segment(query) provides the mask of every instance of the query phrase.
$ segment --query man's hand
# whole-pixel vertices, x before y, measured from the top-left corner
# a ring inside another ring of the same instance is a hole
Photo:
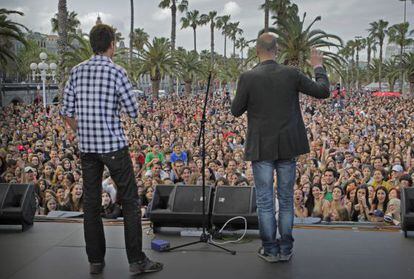
[[[317,48],[312,48],[311,51],[310,63],[314,68],[318,66],[322,66],[323,64],[323,56],[322,52],[316,49]]]

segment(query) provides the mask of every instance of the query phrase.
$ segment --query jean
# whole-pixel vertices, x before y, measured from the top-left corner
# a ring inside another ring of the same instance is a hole
[[[296,172],[296,159],[290,159],[286,160],[264,161],[252,161],[254,179],[256,190],[256,201],[258,210],[259,230],[262,243],[265,253],[275,255],[279,254],[287,255],[291,253],[293,246],[293,240],[292,233],[294,217],[293,192]],[[277,196],[279,204],[279,213],[278,222],[276,222],[275,211],[275,203],[273,183],[274,181],[273,177],[274,169],[276,169],[277,175]],[[277,229],[279,225],[280,238],[277,240]]]
[[[81,161],[84,195],[84,234],[88,259],[90,263],[100,263],[104,261],[106,247],[101,212],[102,177],[105,165],[109,170],[110,174],[117,187],[119,201],[122,206],[122,210],[124,218],[124,233],[128,263],[135,263],[142,260],[146,257],[142,250],[142,238],[141,215],[138,199],[137,188],[133,168],[128,149],[126,147],[117,151],[103,154],[91,153],[81,153]]]

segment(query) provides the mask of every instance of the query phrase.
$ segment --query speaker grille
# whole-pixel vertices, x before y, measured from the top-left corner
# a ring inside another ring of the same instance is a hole
[[[251,195],[252,187],[240,187],[234,186],[236,187],[217,187],[216,191],[214,212],[212,213],[218,214],[241,215],[250,213],[250,207]]]
[[[193,186],[187,185],[189,186],[177,186],[175,195],[174,204],[174,212],[185,213],[202,213],[202,186]],[[206,198],[205,202],[206,214],[209,204],[209,200],[211,187],[206,187]]]

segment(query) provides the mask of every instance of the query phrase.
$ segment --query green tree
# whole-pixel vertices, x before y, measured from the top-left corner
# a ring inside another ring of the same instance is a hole
[[[224,58],[226,58],[226,51],[227,37],[228,27],[227,27],[230,22],[230,15],[224,15],[217,18],[217,28],[220,30],[222,30],[222,35],[224,35]]]
[[[387,29],[389,23],[388,22],[383,20],[378,20],[380,21],[372,22],[370,24],[370,28],[368,29],[370,36],[377,40],[378,43],[380,47],[379,57],[381,64],[380,62],[378,70],[379,82],[379,89],[381,92],[381,78],[382,74],[381,73],[382,69],[383,57],[383,47]]]
[[[130,9],[131,13],[130,24],[130,31],[129,38],[130,36],[129,45],[129,65],[133,64],[132,63],[133,53],[134,32],[134,0],[130,0]]]
[[[367,51],[367,60],[368,66],[371,62],[371,58],[372,58],[371,54],[373,49],[375,46],[375,38],[371,37],[373,36],[369,36],[364,39],[364,43]]]
[[[158,98],[159,87],[161,78],[168,74],[175,74],[177,65],[176,57],[173,55],[170,42],[167,38],[154,38],[152,42],[148,42],[145,44],[146,46],[139,54],[139,59],[140,65],[139,74],[149,74],[152,84],[152,92],[154,97]]]
[[[214,32],[216,27],[217,17],[217,11],[211,11],[207,14],[204,14],[200,16],[202,26],[204,24],[210,23],[210,53],[211,55],[210,60],[210,64],[213,65],[214,63]]]
[[[410,87],[410,97],[413,98],[414,98],[414,53],[412,52],[408,53],[404,53],[403,58],[403,63],[404,69],[407,75],[407,77]]]
[[[168,7],[171,11],[172,18],[171,29],[171,37],[170,37],[172,49],[175,49],[176,41],[176,20],[177,6],[177,2],[179,3],[178,5],[178,9],[181,13],[185,11],[187,11],[188,5],[188,1],[186,0],[176,1],[178,0],[163,0],[159,3],[159,7],[164,9]]]
[[[384,76],[387,80],[389,85],[389,89],[392,93],[394,91],[394,87],[397,80],[398,80],[399,74],[399,63],[397,59],[398,58],[392,57],[394,58],[389,59],[382,65],[382,69],[384,69]],[[378,63],[381,62],[377,59],[374,61]]]
[[[404,47],[413,43],[414,41],[412,38],[407,38],[409,26],[409,25],[408,21],[404,23],[396,24],[392,26],[388,29],[389,43],[393,43],[397,44],[400,48],[400,60],[401,64],[400,69],[400,92],[403,92],[403,82],[404,80],[403,75],[404,70],[402,62],[403,61],[403,57]],[[410,32],[414,34],[414,31]]]
[[[196,42],[196,30],[198,26],[202,25],[203,21],[200,18],[200,14],[198,10],[194,10],[186,13],[186,16],[181,18],[182,28],[183,29],[191,27],[193,29],[194,41],[194,51],[197,51]]]
[[[248,47],[249,45],[249,41],[248,41],[243,37],[239,38],[236,42],[236,46],[240,51],[241,55],[241,59],[243,63],[244,57],[244,49]]]
[[[233,56],[235,56],[236,44],[237,37],[238,35],[242,35],[244,31],[240,28],[239,27],[240,22],[234,22],[228,24],[228,34],[229,38],[233,41]]]
[[[65,67],[67,67],[70,69],[80,63],[91,58],[94,54],[88,37],[87,35],[79,36],[81,35],[74,35],[74,38],[78,44],[72,44],[68,46],[68,51],[64,54],[65,58]]]
[[[195,79],[196,75],[201,75],[203,72],[203,65],[199,58],[199,55],[194,51],[187,51],[183,49],[176,52],[177,53],[178,62],[180,66],[178,70],[179,76],[185,83],[185,93],[190,96],[191,90],[191,85]]]
[[[323,51],[324,59],[324,63],[329,67],[339,71],[340,64],[344,62],[341,56],[333,52],[329,51],[332,47],[338,49],[342,47],[343,43],[341,38],[335,35],[327,33],[325,31],[318,29],[311,29],[315,22],[321,20],[320,16],[316,17],[308,26],[304,26],[304,22],[306,17],[306,12],[301,20],[298,15],[289,17],[279,21],[279,28],[273,31],[278,35],[278,45],[280,49],[280,55],[285,56],[285,64],[298,68],[309,74],[313,71],[309,63],[307,62],[310,57],[310,48],[322,48],[329,49]]]
[[[80,25],[80,22],[78,18],[78,14],[76,12],[72,11],[68,14],[67,21],[67,30],[68,34],[75,34]],[[52,32],[57,33],[59,30],[59,24],[58,17],[58,13],[56,13],[54,17],[51,19],[52,31]]]
[[[148,41],[149,37],[148,33],[145,32],[143,28],[137,28],[134,30],[133,43],[133,48],[137,49],[138,51],[138,52],[142,50],[144,46]]]
[[[65,54],[67,50],[68,42],[68,21],[67,0],[59,0],[58,3],[57,25],[58,27],[57,32],[58,30],[58,39],[57,43],[58,55],[58,95],[60,99],[63,96],[65,84],[66,77],[65,66],[64,68],[65,62]]]
[[[0,8],[0,66],[4,67],[11,61],[16,62],[16,56],[11,49],[12,44],[12,40],[18,41],[26,45],[26,40],[24,34],[21,29],[28,30],[24,25],[20,24],[9,19],[8,16],[15,14],[22,16],[24,15],[22,12]]]

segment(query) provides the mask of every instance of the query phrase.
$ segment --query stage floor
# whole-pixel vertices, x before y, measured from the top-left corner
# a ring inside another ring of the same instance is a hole
[[[294,255],[291,262],[270,264],[258,258],[255,254],[261,242],[255,236],[250,242],[242,244],[231,244],[224,246],[237,251],[237,255],[233,256],[206,244],[198,244],[179,251],[164,253],[160,253],[150,250],[151,236],[144,234],[144,249],[148,256],[165,264],[163,272],[145,275],[145,278],[159,278],[178,279],[194,278],[199,279],[224,278],[228,279],[237,278],[255,279],[310,278],[348,279],[353,278],[375,279],[386,278],[412,278],[414,271],[414,233],[409,234],[409,238],[405,239],[401,232],[316,229],[294,229],[295,244]],[[106,266],[103,274],[98,276],[90,276],[84,245],[82,223],[58,223],[36,222],[33,228],[23,234],[15,227],[0,226],[0,278],[44,279],[89,278],[130,278],[123,240],[123,226],[105,226],[107,248],[106,257]],[[157,238],[169,240],[173,247],[199,238],[169,235],[158,235]]]

